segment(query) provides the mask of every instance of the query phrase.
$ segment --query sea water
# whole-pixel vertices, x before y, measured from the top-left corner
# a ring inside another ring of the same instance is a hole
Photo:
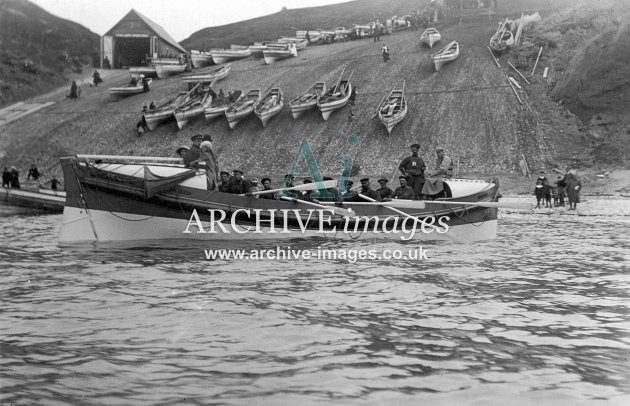
[[[500,214],[497,240],[472,244],[360,240],[299,239],[277,242],[150,242],[59,247],[56,242],[61,215],[38,216],[4,209],[0,212],[1,340],[1,404],[100,405],[212,404],[217,405],[436,405],[565,405],[630,404],[630,300],[630,200],[606,201],[583,204],[578,216],[559,210]],[[418,259],[271,259],[207,260],[205,252],[218,249],[289,250],[362,250],[407,252],[422,247],[425,256]]]

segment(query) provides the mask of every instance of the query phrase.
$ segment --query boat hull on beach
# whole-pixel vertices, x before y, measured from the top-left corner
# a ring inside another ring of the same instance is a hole
[[[338,86],[331,88],[328,92],[321,96],[317,103],[317,108],[321,111],[323,119],[327,120],[333,112],[347,105],[349,101],[352,91],[352,85],[349,81],[341,80]]]
[[[289,107],[292,113],[293,118],[296,119],[300,117],[303,113],[312,109],[316,107],[318,101],[322,94],[324,94],[326,90],[326,86],[325,82],[316,82],[303,94],[292,99],[289,103]]]
[[[284,99],[282,91],[278,88],[272,88],[267,94],[263,96],[259,102],[254,106],[254,112],[261,121],[263,128],[265,128],[268,121],[280,112],[284,106]]]
[[[225,114],[228,124],[231,129],[234,129],[239,122],[248,116],[253,113],[255,105],[260,100],[261,92],[259,89],[253,89],[240,98],[233,104],[225,110]]]
[[[138,94],[143,93],[144,89],[143,81],[138,79],[137,84],[120,87],[113,87],[108,89],[111,96],[115,98],[127,97]],[[153,80],[151,78],[146,78],[145,80],[149,86]]]
[[[386,128],[389,135],[396,125],[405,119],[408,109],[406,99],[404,95],[404,91],[400,89],[393,89],[379,107],[378,113],[379,119]]]
[[[178,74],[182,73],[186,70],[186,65],[182,64],[156,64],[155,67],[156,73],[159,78],[162,79]]]
[[[434,44],[441,40],[441,34],[434,28],[428,28],[421,34],[420,39],[420,43],[426,45],[430,48],[432,48]]]
[[[235,60],[246,58],[251,55],[251,51],[248,47],[241,49],[218,49],[209,51],[215,64],[224,64],[230,61]]]
[[[384,203],[344,202],[341,208],[330,203],[330,208],[314,210],[310,202],[261,199],[251,195],[235,195],[208,189],[204,170],[195,171],[184,167],[173,158],[127,157],[70,156],[61,158],[67,193],[59,241],[63,244],[92,242],[169,239],[225,240],[266,239],[271,240],[310,237],[321,237],[342,239],[375,238],[403,240],[452,240],[463,242],[496,239],[497,219],[497,208],[479,206],[474,203],[497,201],[498,183],[491,181],[457,180],[444,180],[445,186],[454,195],[444,204],[437,202],[425,206],[424,202],[405,200]],[[125,162],[117,158],[134,158],[135,162]]]
[[[188,101],[190,97],[189,92],[181,92],[176,96],[159,105],[154,109],[149,110],[144,113],[144,117],[148,126],[149,130],[153,130],[157,125],[166,120],[174,117],[174,110],[180,105]]]
[[[459,46],[458,42],[452,41],[443,48],[438,51],[431,56],[436,71],[440,70],[444,64],[455,60],[459,55]]]
[[[186,75],[182,76],[182,80],[190,85],[196,83],[207,83],[216,82],[227,77],[231,69],[231,64],[227,64],[218,67],[206,73],[200,74]]]
[[[130,67],[129,70],[130,75],[134,78],[138,78],[140,75],[144,75],[144,77],[149,77],[156,78],[157,74],[154,66],[146,67],[143,66],[139,67]]]
[[[207,91],[203,91],[194,97],[193,97],[187,102],[174,109],[174,114],[178,127],[180,130],[193,118],[204,115],[204,110],[211,105],[213,98],[209,90]]]
[[[190,54],[192,63],[194,68],[200,68],[206,66],[212,65],[213,63],[212,55],[208,52],[196,50],[191,50]]]

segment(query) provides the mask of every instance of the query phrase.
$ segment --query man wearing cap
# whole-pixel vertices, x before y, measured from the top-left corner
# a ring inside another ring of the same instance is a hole
[[[261,179],[261,183],[263,187],[262,191],[271,190],[271,179],[267,177]],[[258,196],[259,198],[264,199],[271,199],[275,200],[276,198],[274,193],[267,193],[259,195]]]
[[[181,145],[183,146],[178,147],[175,152],[178,155],[183,159],[188,152],[189,151],[189,147],[187,146]]]
[[[252,187],[251,182],[243,177],[244,174],[242,170],[238,169],[233,169],[233,176],[230,182],[230,193],[235,194],[247,194],[251,193],[251,189]]]
[[[203,140],[203,136],[200,134],[196,134],[191,137],[193,144],[184,158],[184,166],[197,169],[198,164],[201,153],[200,145]]]
[[[407,157],[402,160],[399,166],[400,171],[407,179],[408,184],[414,191],[414,199],[421,199],[421,193],[425,180],[424,173],[426,166],[423,160],[418,154],[420,147],[418,143],[411,145],[412,155]]]
[[[382,201],[380,194],[379,194],[370,187],[370,182],[369,178],[363,178],[360,180],[361,184],[361,189],[360,194],[364,195],[365,196],[377,201],[380,202]],[[371,201],[361,198],[359,195],[359,201]]]
[[[399,179],[400,183],[400,187],[396,188],[393,194],[393,199],[403,199],[410,200],[414,199],[415,194],[413,189],[407,185],[407,178],[404,176],[400,176]]]
[[[218,187],[218,191],[226,193],[230,193],[230,176],[228,172],[226,171],[221,171],[219,175],[220,175],[220,183]]]
[[[353,180],[347,180],[346,183],[346,190],[342,194],[343,201],[356,201],[363,200],[358,198],[358,194],[356,191],[352,191],[353,184]]]
[[[328,188],[325,190],[329,193],[327,194],[325,193],[317,197],[324,201],[333,201],[339,203],[343,201],[343,199],[340,192],[335,186]],[[329,181],[333,180],[333,178],[328,176],[326,176],[321,179],[324,181]],[[314,200],[316,203],[320,201],[314,199]]]
[[[380,187],[375,191],[381,196],[382,200],[382,201],[386,201],[391,200],[391,198],[393,194],[393,190],[387,186],[388,180],[384,178],[382,178],[378,180]]]

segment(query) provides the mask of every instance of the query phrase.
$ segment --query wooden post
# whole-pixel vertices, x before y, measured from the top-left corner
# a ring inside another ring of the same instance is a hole
[[[518,94],[512,83],[506,75],[507,80],[509,85],[516,97],[520,104],[523,105],[523,103]]]
[[[507,61],[508,65],[514,69],[527,84],[531,84],[530,83],[521,73],[518,69],[511,64],[511,62]]]
[[[498,62],[498,61],[494,55],[490,47],[488,45],[487,48],[491,54],[493,59],[495,63],[499,69],[501,68]]]
[[[537,64],[541,55],[543,49],[542,45],[539,50],[539,52],[533,69],[531,75],[532,78],[533,76],[537,66]]]

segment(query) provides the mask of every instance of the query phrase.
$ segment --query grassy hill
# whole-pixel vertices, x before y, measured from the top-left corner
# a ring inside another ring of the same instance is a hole
[[[284,110],[263,128],[255,115],[230,130],[225,119],[209,122],[199,118],[179,132],[174,121],[163,124],[154,131],[137,138],[134,130],[144,104],[164,100],[186,88],[179,77],[154,81],[150,93],[113,101],[105,88],[125,84],[129,77],[126,71],[102,71],[106,86],[96,88],[84,86],[82,100],[64,100],[65,87],[33,100],[38,101],[56,100],[56,105],[5,126],[4,136],[0,138],[0,151],[6,152],[3,164],[18,164],[24,169],[32,162],[52,162],[51,157],[64,154],[102,154],[172,156],[177,145],[190,145],[189,136],[198,133],[211,133],[222,169],[242,167],[250,174],[258,176],[271,175],[276,184],[290,166],[300,140],[307,137],[323,173],[337,177],[342,171],[341,155],[351,156],[360,167],[359,175],[391,177],[399,161],[409,153],[409,145],[419,141],[424,159],[431,165],[435,159],[434,148],[440,144],[459,163],[460,171],[471,176],[505,176],[518,172],[519,162],[524,156],[533,171],[567,166],[590,167],[624,164],[627,158],[627,117],[613,110],[584,115],[574,108],[567,94],[555,100],[550,97],[571,75],[583,75],[579,62],[593,39],[562,48],[564,34],[574,38],[578,28],[583,36],[611,35],[587,28],[569,27],[557,37],[558,21],[569,19],[570,11],[546,11],[538,28],[526,31],[526,47],[521,51],[511,51],[500,58],[501,69],[494,64],[486,46],[501,16],[488,16],[471,9],[470,15],[461,20],[450,17],[436,26],[442,34],[442,44],[457,39],[461,47],[460,57],[437,72],[433,69],[428,48],[419,46],[420,31],[400,31],[376,44],[370,39],[307,48],[296,57],[270,65],[252,58],[235,62],[228,77],[215,86],[226,91],[241,89],[280,87],[288,100],[304,91],[315,81],[325,80],[329,86],[334,85],[344,67],[359,91],[352,121],[348,120],[348,109],[337,111],[325,122],[315,110],[294,121],[288,110]],[[374,114],[380,100],[394,87],[404,83],[409,105],[409,115],[389,136]],[[517,76],[507,65],[507,61],[523,67],[522,72],[529,76],[540,42],[546,43],[535,77],[529,82],[519,94],[524,104],[519,103],[507,83],[506,75]],[[379,50],[384,42],[392,52],[392,62],[383,63]],[[593,88],[602,87],[600,78],[588,76],[587,81],[578,93],[582,94],[588,85]],[[607,148],[617,151],[610,161],[600,161],[597,154]],[[544,67],[550,67],[550,79],[544,79],[541,74]],[[357,135],[359,142],[355,146],[348,142],[349,135]],[[627,89],[627,81],[620,78],[618,88]],[[328,6],[332,15],[343,15],[333,6]],[[226,43],[244,43],[226,35]],[[613,136],[605,129],[613,129],[624,137]],[[609,47],[620,46],[614,38],[607,43]],[[622,16],[625,11],[616,9],[609,14]],[[238,26],[241,31],[249,31],[247,23]],[[509,9],[513,17],[521,14]],[[508,183],[520,181],[511,177]],[[529,47],[535,49],[533,59]]]
[[[4,105],[49,91],[65,83],[67,74],[71,72],[80,73],[83,65],[90,65],[98,57],[99,47],[99,36],[79,24],[54,16],[31,2],[24,0],[1,0],[0,5],[0,106]]]

